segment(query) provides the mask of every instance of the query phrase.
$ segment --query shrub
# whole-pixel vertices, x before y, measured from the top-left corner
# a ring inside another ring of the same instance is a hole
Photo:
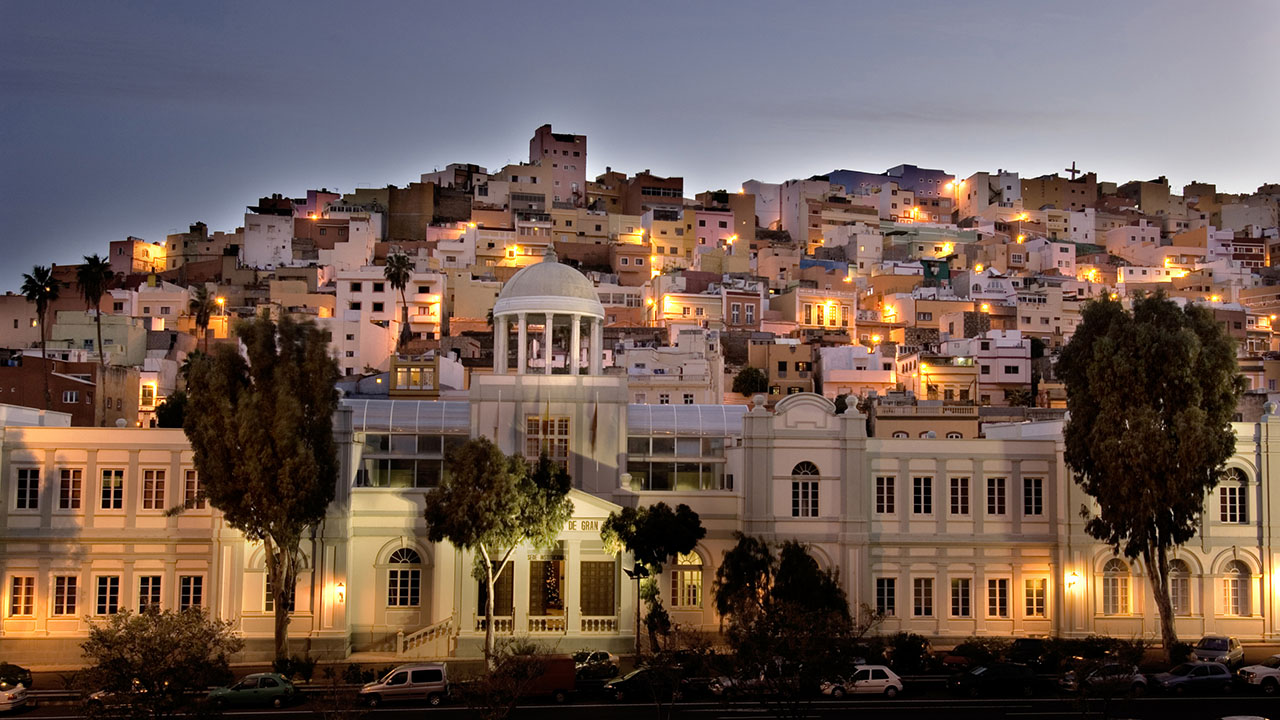
[[[922,636],[914,633],[900,632],[888,637],[889,656],[892,666],[899,674],[921,674],[931,669],[932,661],[931,646],[928,640]]]

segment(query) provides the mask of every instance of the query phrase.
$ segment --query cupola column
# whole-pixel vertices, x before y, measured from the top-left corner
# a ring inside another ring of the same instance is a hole
[[[581,326],[582,318],[581,314],[575,313],[571,315],[572,321],[569,358],[569,371],[571,375],[579,375],[581,368]]]
[[[545,316],[544,335],[544,375],[552,375],[552,350],[554,315],[552,312],[547,312]]]
[[[527,324],[527,320],[526,313],[520,312],[518,315],[518,337],[517,360],[517,374],[521,375],[526,374],[528,349]]]
[[[507,374],[508,368],[509,317],[505,315],[493,317],[495,330],[494,345],[494,373],[499,374]]]
[[[603,343],[602,332],[603,318],[597,317],[591,317],[591,323],[589,357],[588,369],[590,375],[600,375],[602,372],[602,347]]]

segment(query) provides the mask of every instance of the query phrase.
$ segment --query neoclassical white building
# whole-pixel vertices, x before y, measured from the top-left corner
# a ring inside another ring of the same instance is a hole
[[[547,453],[564,463],[573,479],[575,513],[552,548],[521,548],[495,591],[498,633],[535,636],[565,652],[589,646],[626,651],[633,639],[635,587],[620,570],[630,562],[606,553],[598,529],[609,513],[629,504],[687,503],[700,514],[708,534],[694,551],[667,566],[659,581],[673,622],[712,633],[720,626],[710,601],[716,566],[738,532],[807,542],[820,565],[836,570],[851,599],[886,611],[885,631],[910,630],[948,643],[972,635],[1109,635],[1158,637],[1157,613],[1143,571],[1086,536],[1078,508],[1088,503],[1063,466],[1060,422],[990,426],[982,439],[867,437],[865,418],[810,393],[787,397],[775,406],[628,405],[624,377],[601,374],[603,311],[587,278],[565,266],[548,261],[522,270],[505,285],[494,310],[497,354],[492,373],[476,374],[464,399],[433,401],[346,397],[335,420],[342,470],[329,516],[305,543],[306,562],[296,586],[290,630],[294,649],[332,658],[369,650],[418,657],[478,654],[483,632],[481,593],[469,554],[426,542],[422,499],[445,475],[444,452],[471,437],[489,436],[507,452]],[[11,427],[0,436],[0,656],[29,665],[75,662],[89,622],[120,607],[199,605],[237,624],[253,657],[269,655],[272,620],[261,550],[224,525],[217,511],[204,506],[174,516],[165,512],[199,489],[190,449],[180,429]],[[1180,636],[1224,631],[1248,641],[1280,638],[1272,580],[1278,556],[1272,518],[1280,503],[1270,459],[1280,459],[1280,416],[1238,425],[1231,479],[1208,497],[1201,533],[1175,554],[1172,589]]]

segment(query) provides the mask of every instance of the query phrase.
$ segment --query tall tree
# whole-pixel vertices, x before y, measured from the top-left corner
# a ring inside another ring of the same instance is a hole
[[[1141,558],[1159,610],[1164,649],[1171,654],[1177,641],[1168,587],[1168,551],[1192,539],[1201,520],[1205,497],[1224,476],[1224,464],[1234,451],[1235,436],[1230,423],[1245,385],[1236,365],[1234,343],[1208,309],[1190,304],[1182,308],[1161,294],[1136,298],[1129,312],[1117,301],[1105,298],[1087,303],[1073,338],[1060,354],[1056,369],[1067,390],[1069,418],[1064,429],[1065,457],[1077,484],[1098,503],[1098,514],[1088,518],[1085,531],[1129,559]]]
[[[427,495],[424,513],[430,542],[446,541],[462,549],[476,551],[477,573],[485,580],[486,606],[485,656],[492,666],[494,656],[494,588],[509,564],[511,554],[521,543],[543,548],[551,546],[574,510],[568,494],[572,482],[566,470],[543,454],[532,467],[519,455],[506,455],[489,439],[481,437],[469,441],[451,451],[445,458],[449,471],[439,487]]]
[[[208,686],[225,684],[231,678],[230,659],[244,646],[231,622],[211,618],[198,608],[161,611],[151,605],[147,610],[136,614],[124,611],[90,624],[89,634],[82,646],[88,665],[80,674],[79,682],[86,690],[107,692],[127,699],[127,708],[97,707],[92,699],[89,703],[89,716],[109,715],[124,717],[164,718],[188,715],[198,710]]]
[[[50,304],[58,299],[63,283],[54,278],[50,266],[36,265],[30,274],[23,274],[23,283],[20,290],[27,300],[36,305],[41,341],[41,354],[44,371],[43,375],[44,385],[45,409],[51,411],[52,403],[49,380],[51,371],[47,359],[47,317]]]
[[[210,294],[206,285],[200,283],[195,288],[188,305],[188,314],[193,317],[196,325],[200,332],[200,337],[203,343],[204,352],[208,352],[208,328],[213,314],[217,306],[215,297]]]
[[[397,350],[402,349],[407,343],[411,333],[409,326],[407,303],[405,289],[411,277],[413,270],[413,263],[405,253],[396,251],[388,255],[384,269],[384,276],[394,289],[399,292],[401,301],[401,329],[397,345]]]
[[[697,513],[685,504],[679,504],[674,511],[666,503],[660,502],[652,506],[635,508],[627,507],[610,515],[603,524],[601,535],[607,549],[614,553],[623,548],[632,554],[636,568],[630,573],[637,583],[636,624],[635,648],[638,657],[641,651],[640,638],[640,612],[641,586],[647,578],[652,586],[646,596],[649,606],[649,628],[652,645],[656,646],[657,630],[670,625],[657,592],[656,579],[669,559],[692,551],[706,533]]]
[[[735,375],[732,385],[732,391],[745,396],[750,396],[757,393],[763,393],[768,391],[768,377],[765,372],[757,368],[745,366]]]
[[[101,315],[100,306],[102,299],[115,279],[115,274],[111,269],[109,260],[95,254],[90,256],[83,256],[84,263],[77,267],[76,280],[80,294],[86,305],[86,311],[93,311],[97,336],[97,347],[101,364],[105,369],[106,359],[102,344]]]
[[[237,347],[218,345],[212,354],[199,356],[191,365],[184,429],[194,451],[194,463],[209,502],[223,513],[226,522],[251,540],[263,544],[268,581],[272,587],[275,619],[275,657],[288,658],[287,631],[303,536],[323,520],[338,479],[338,461],[331,420],[338,405],[336,361],[328,354],[328,335],[311,322],[297,322],[284,315],[278,324],[265,315],[239,325],[236,332],[246,351],[243,356]]]

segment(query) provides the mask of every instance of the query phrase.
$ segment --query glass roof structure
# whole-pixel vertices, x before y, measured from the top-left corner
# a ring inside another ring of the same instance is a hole
[[[353,432],[417,433],[470,435],[470,403],[465,401],[431,401],[400,399],[342,399],[342,406],[352,409]]]
[[[627,408],[628,435],[669,435],[718,437],[741,436],[743,431],[743,417],[750,408],[742,405],[665,405],[633,404]]]

